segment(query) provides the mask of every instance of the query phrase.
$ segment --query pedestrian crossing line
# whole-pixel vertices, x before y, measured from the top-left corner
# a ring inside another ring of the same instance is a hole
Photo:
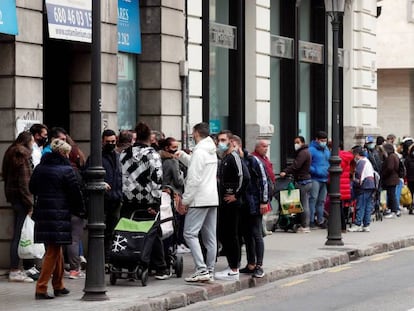
[[[383,255],[376,256],[373,258],[369,260],[371,261],[379,261],[387,259],[393,256],[394,255],[385,254]]]
[[[281,287],[289,287],[297,285],[308,281],[310,279],[301,279],[294,281],[281,285]]]
[[[343,271],[350,269],[351,269],[351,266],[341,266],[343,267],[339,267],[333,268],[327,271],[330,273],[335,273]]]
[[[250,300],[256,297],[254,296],[244,296],[246,297],[242,297],[237,299],[229,300],[227,300],[223,302],[218,303],[215,305],[228,305],[244,301]]]

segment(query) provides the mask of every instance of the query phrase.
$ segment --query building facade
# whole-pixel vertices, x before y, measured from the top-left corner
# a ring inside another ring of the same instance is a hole
[[[414,112],[413,108],[414,102],[414,75],[413,71],[414,65],[414,43],[411,39],[414,35],[414,1],[406,0],[394,0],[396,1],[383,0],[381,3],[381,14],[378,19],[377,39],[378,47],[378,124],[381,129],[381,133],[385,135],[392,133],[396,135],[399,140],[406,136],[414,136],[413,122],[414,118]]]
[[[282,1],[276,0],[133,0],[134,8],[126,8],[122,0],[102,0],[102,127],[116,130],[132,128],[138,120],[146,121],[153,128],[178,138],[184,146],[191,146],[191,126],[202,121],[209,122],[213,133],[227,128],[242,137],[248,150],[252,150],[258,137],[270,142],[270,157],[277,172],[284,167],[293,153],[293,138],[300,134],[310,141],[318,130],[331,131],[331,74],[332,44],[330,20],[326,15],[323,0]],[[6,0],[14,4],[17,14],[18,34],[0,33],[0,121],[4,130],[0,132],[0,159],[18,133],[35,122],[66,128],[84,151],[89,154],[90,125],[90,43],[53,37],[53,28],[50,18],[55,17],[53,9],[64,3],[71,6],[72,0]],[[377,118],[376,40],[377,6],[376,0],[348,0],[340,33],[341,61],[341,135],[346,147],[350,147],[366,135],[379,133]],[[0,251],[7,255],[12,231],[12,212],[2,192],[0,198]],[[131,51],[129,42],[138,32],[140,39],[140,47]],[[134,20],[135,24],[132,32],[122,30],[126,23]],[[8,267],[8,256],[1,256],[0,267]],[[1,193],[4,185],[0,182]]]

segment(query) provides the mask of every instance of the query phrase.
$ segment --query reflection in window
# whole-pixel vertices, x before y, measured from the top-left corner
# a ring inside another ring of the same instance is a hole
[[[137,119],[136,112],[137,99],[136,101],[136,61],[134,55],[118,53],[118,126],[119,130],[134,129]]]

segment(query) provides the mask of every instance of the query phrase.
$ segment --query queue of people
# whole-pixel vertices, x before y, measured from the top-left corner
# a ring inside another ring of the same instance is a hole
[[[176,243],[176,252],[191,252],[194,262],[194,273],[185,278],[185,282],[207,282],[216,280],[238,280],[241,272],[259,278],[263,277],[264,239],[263,217],[273,209],[271,204],[277,179],[267,155],[268,145],[265,140],[258,140],[252,153],[243,148],[240,137],[227,130],[211,136],[208,123],[198,123],[193,128],[194,148],[190,151],[179,150],[179,144],[176,139],[151,130],[146,123],[139,122],[133,131],[121,131],[118,136],[113,130],[107,129],[102,132],[102,163],[105,170],[104,220],[106,224],[104,242],[106,270],[110,265],[110,253],[114,229],[120,217],[129,217],[133,214],[142,219],[155,219],[161,205],[161,192],[166,186],[181,197],[176,240],[162,241],[158,235],[151,236],[151,251],[141,260],[155,269],[155,279],[164,280],[170,277],[165,251],[167,243]],[[89,166],[89,160],[65,130],[57,127],[50,130],[43,124],[34,124],[30,131],[22,132],[7,150],[2,161],[6,196],[15,213],[14,234],[10,249],[10,281],[23,282],[37,281],[35,299],[49,299],[70,293],[62,281],[65,276],[76,279],[84,277],[81,267],[83,252],[82,240],[86,216],[83,173]],[[341,200],[345,211],[346,202],[356,201],[356,221],[349,231],[368,232],[375,198],[379,186],[386,191],[388,210],[384,212],[387,218],[399,217],[398,190],[402,178],[406,177],[410,191],[414,191],[414,140],[407,139],[396,149],[392,143],[390,134],[387,139],[367,137],[365,146],[356,146],[349,151],[340,150],[342,172],[341,179]],[[300,190],[300,201],[303,208],[297,232],[308,233],[312,227],[326,228],[326,202],[329,185],[329,163],[330,153],[327,134],[321,130],[308,147],[303,136],[294,137],[295,157],[292,163],[281,171],[280,179],[292,174],[296,188]],[[35,242],[46,244],[46,253],[41,264],[29,260],[22,261],[24,270],[20,270],[17,249],[25,216],[30,214],[35,222]],[[228,268],[222,271],[215,271],[219,245],[223,248],[220,253],[226,257]],[[402,155],[406,176],[401,176],[399,151]],[[243,260],[241,249],[244,243],[246,250],[246,265],[241,268]],[[54,297],[46,291],[51,277]],[[342,230],[346,229],[344,211]],[[66,272],[64,262],[69,263]]]

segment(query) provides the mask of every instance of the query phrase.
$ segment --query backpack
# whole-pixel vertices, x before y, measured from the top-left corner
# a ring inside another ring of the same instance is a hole
[[[406,174],[406,170],[403,159],[399,159],[399,161],[398,174],[399,178],[405,178]]]

